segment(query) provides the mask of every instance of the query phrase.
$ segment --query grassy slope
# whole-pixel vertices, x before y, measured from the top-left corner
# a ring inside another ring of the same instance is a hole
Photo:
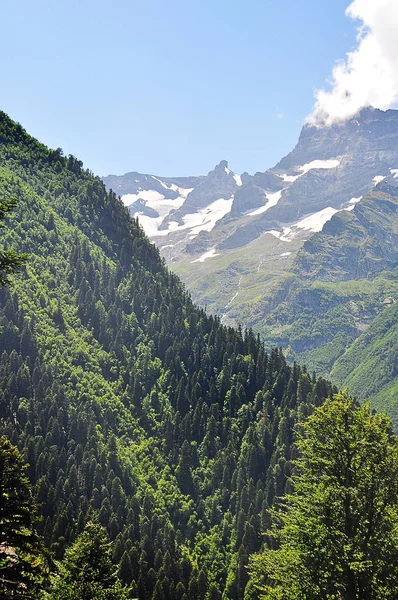
[[[392,414],[394,421],[398,424],[398,356],[397,352],[398,342],[398,303],[385,308],[382,312],[373,322],[367,331],[360,336],[342,355],[334,364],[332,372],[332,379],[339,385],[348,387],[354,394],[370,400],[372,404],[383,410],[387,410]]]
[[[224,316],[223,323],[233,325],[244,322],[249,325],[256,323],[264,312],[266,305],[285,278],[299,249],[303,243],[303,235],[290,243],[284,242],[279,240],[271,234],[263,234],[260,238],[243,248],[227,251],[223,250],[221,255],[210,258],[201,263],[195,263],[195,273],[192,272],[192,264],[181,261],[170,265],[171,269],[181,278],[190,291],[195,302],[202,306],[207,306],[208,311]],[[193,255],[192,260],[196,259],[201,255]],[[287,251],[291,254],[284,255]]]

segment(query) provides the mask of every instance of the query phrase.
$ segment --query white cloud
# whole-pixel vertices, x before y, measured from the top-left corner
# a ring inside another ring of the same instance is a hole
[[[356,49],[348,53],[344,61],[337,63],[333,69],[330,91],[316,90],[316,103],[312,114],[309,119],[315,125],[330,125],[354,116],[362,107],[371,106],[385,110],[395,105],[398,101],[398,0],[354,0],[348,7],[346,11],[347,16],[360,20],[361,24],[358,28],[357,45]]]

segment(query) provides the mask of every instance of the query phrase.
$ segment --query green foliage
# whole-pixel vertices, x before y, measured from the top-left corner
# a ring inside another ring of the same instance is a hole
[[[29,255],[23,253],[18,255],[14,250],[10,249],[8,250],[0,249],[0,285],[5,285],[10,283],[9,279],[9,275],[16,272],[25,262]],[[14,207],[16,203],[15,199],[10,199],[7,201],[0,201],[0,222],[3,221],[6,216]],[[0,223],[0,228],[4,227],[4,223]]]
[[[332,376],[336,383],[349,387],[350,391],[358,397],[363,398],[370,398],[371,404],[387,412],[391,415],[396,430],[398,426],[398,362],[396,349],[398,341],[398,303],[385,307],[381,314],[376,317],[368,329],[358,338],[336,362],[333,367]]]
[[[250,561],[253,583],[261,592],[262,598],[291,600],[306,599],[384,600],[398,597],[398,583],[396,575],[398,571],[398,438],[391,433],[391,423],[386,416],[372,414],[368,406],[359,407],[351,397],[340,394],[316,410],[303,425],[297,444],[299,456],[294,462],[293,493],[286,495],[272,512],[273,528],[267,533],[270,547]]]
[[[51,591],[43,597],[50,600],[127,600],[127,590],[121,584],[111,559],[111,545],[104,528],[97,524],[88,523],[73,545],[66,551],[64,560],[59,564],[58,573],[52,577]]]
[[[2,599],[20,598],[33,599],[43,580],[44,568],[44,558],[40,541],[37,536],[32,530],[34,515],[30,484],[26,475],[26,467],[17,448],[11,444],[7,438],[3,436],[0,439],[0,569],[0,594]]]
[[[387,411],[393,419],[394,426],[398,428],[398,410],[396,402],[396,391],[398,387],[395,352],[398,342],[396,328],[388,329],[387,322],[394,323],[391,307],[398,299],[397,241],[398,223],[398,186],[384,182],[381,186],[366,195],[352,212],[340,211],[328,222],[322,232],[316,234],[304,243],[287,277],[275,290],[265,290],[262,311],[258,311],[248,323],[261,334],[267,345],[278,345],[285,349],[288,360],[299,360],[321,375],[329,377],[339,386],[346,387],[362,401],[369,400],[376,409]]]

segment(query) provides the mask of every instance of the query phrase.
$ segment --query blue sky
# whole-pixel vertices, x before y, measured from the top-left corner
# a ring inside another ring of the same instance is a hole
[[[97,174],[122,173],[133,170],[161,175],[184,175],[206,173],[220,160],[227,159],[231,169],[239,173],[263,170],[272,166],[294,147],[305,117],[312,111],[315,89],[324,87],[334,64],[355,46],[356,23],[345,15],[348,0],[248,0],[244,2],[217,0],[116,0],[112,2],[103,0],[2,0],[0,11],[2,30],[0,41],[0,108],[22,124],[29,132],[51,147],[61,147],[79,158]]]

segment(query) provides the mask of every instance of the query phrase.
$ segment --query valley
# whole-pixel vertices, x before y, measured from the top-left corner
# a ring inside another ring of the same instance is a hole
[[[20,2],[2,3],[0,141],[0,600],[398,600],[398,0],[349,0],[338,2],[162,2]]]
[[[194,187],[176,188],[181,178],[170,179],[138,174],[115,177],[104,178],[105,184],[115,190],[155,244],[171,269],[180,277],[196,302],[210,313],[219,315],[225,325],[250,327],[261,336],[267,347],[282,346],[289,360],[299,360],[320,375],[330,377],[341,386],[350,385],[356,378],[345,369],[343,378],[337,361],[343,362],[345,353],[388,306],[382,303],[389,297],[395,303],[396,233],[395,211],[385,210],[388,204],[373,207],[369,203],[388,186],[392,199],[396,197],[395,186],[398,182],[398,111],[390,110],[385,112],[369,108],[347,122],[323,129],[305,124],[295,149],[273,168],[263,173],[235,175],[224,160],[206,176],[186,179]],[[375,407],[380,407],[383,385],[380,380],[379,387],[355,384],[352,390],[361,400],[370,400]],[[395,401],[391,398],[383,407],[396,417]],[[345,260],[345,254],[350,252],[352,260]],[[384,236],[386,241],[380,248],[379,242]]]

